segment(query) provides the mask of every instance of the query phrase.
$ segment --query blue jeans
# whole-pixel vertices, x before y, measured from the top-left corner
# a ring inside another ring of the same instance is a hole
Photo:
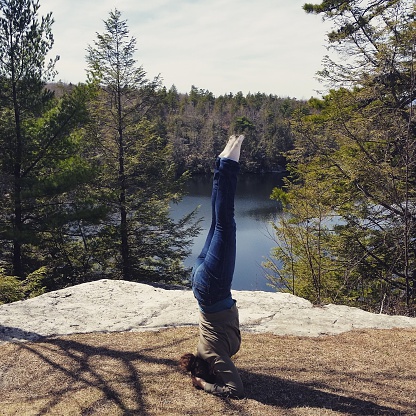
[[[192,288],[195,297],[200,304],[208,306],[231,296],[231,286],[234,272],[236,256],[236,226],[234,216],[234,203],[237,180],[237,175],[239,171],[239,163],[230,159],[222,158],[217,158],[214,173],[211,201],[212,207],[212,216],[211,225],[202,252],[198,257],[192,272]]]

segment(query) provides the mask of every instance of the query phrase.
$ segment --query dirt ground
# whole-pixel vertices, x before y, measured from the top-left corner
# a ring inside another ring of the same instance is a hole
[[[335,415],[416,415],[416,329],[373,330],[355,331],[333,336],[325,336],[316,338],[243,333],[242,348],[234,359],[246,388],[246,398],[242,400],[224,399],[212,396],[194,388],[188,375],[182,373],[177,366],[178,359],[184,352],[195,352],[198,333],[195,327],[169,329],[156,332],[95,333],[43,339],[37,342],[0,344],[0,415],[150,415],[164,416],[203,415],[270,416],[291,415],[318,416]]]

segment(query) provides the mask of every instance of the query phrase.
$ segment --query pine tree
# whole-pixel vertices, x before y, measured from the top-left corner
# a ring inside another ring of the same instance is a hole
[[[193,215],[188,216],[176,225],[169,217],[169,204],[181,196],[185,176],[176,181],[175,176],[176,169],[172,161],[172,150],[164,139],[157,134],[157,123],[153,120],[158,103],[159,77],[149,81],[143,68],[137,66],[134,56],[136,49],[136,39],[130,36],[126,20],[122,20],[120,11],[114,10],[105,22],[105,32],[98,35],[94,45],[88,47],[87,59],[90,79],[98,86],[98,97],[92,109],[95,121],[94,138],[99,158],[103,166],[101,184],[105,188],[110,215],[102,233],[102,251],[106,253],[107,267],[114,276],[128,280],[178,281],[185,277],[185,271],[181,261],[188,253],[191,237],[199,230],[192,222]]]
[[[330,238],[329,248],[321,253],[322,259],[332,262],[331,270],[337,270],[339,299],[376,310],[386,309],[394,312],[402,303],[409,309],[416,298],[415,217],[414,213],[416,169],[416,125],[413,107],[416,95],[415,72],[415,6],[409,1],[370,1],[364,7],[361,1],[324,2],[318,5],[304,5],[307,12],[322,13],[325,18],[333,21],[336,29],[328,35],[329,46],[341,54],[342,59],[324,58],[324,70],[319,74],[333,89],[321,100],[310,100],[311,114],[299,117],[295,127],[295,148],[289,157],[302,187],[316,192],[316,186],[312,180],[319,171],[321,185],[332,189],[332,197],[326,201],[328,217],[335,216],[339,219]],[[298,198],[294,184],[288,187],[292,205],[290,212],[297,213],[295,205],[305,203]],[[316,198],[308,198],[306,202],[314,208]]]
[[[84,164],[79,155],[79,142],[82,135],[80,128],[87,115],[85,102],[89,91],[81,87],[57,100],[46,86],[46,81],[54,75],[54,66],[56,59],[46,62],[46,56],[54,43],[51,28],[53,21],[50,13],[38,20],[39,2],[30,0],[9,0],[0,2],[0,49],[2,58],[0,62],[0,114],[0,143],[2,150],[0,161],[2,206],[0,236],[2,242],[1,259],[6,273],[21,279],[45,264],[51,269],[64,266],[55,262],[59,249],[52,241],[58,229],[74,220],[76,216],[69,194],[75,189],[79,189],[89,176],[90,167]]]

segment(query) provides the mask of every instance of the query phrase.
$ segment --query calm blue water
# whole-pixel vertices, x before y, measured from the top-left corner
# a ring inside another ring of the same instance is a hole
[[[272,239],[270,222],[274,221],[279,214],[276,203],[269,199],[273,187],[281,186],[281,175],[275,174],[266,174],[262,175],[239,175],[235,204],[235,216],[237,227],[237,253],[235,273],[232,288],[236,290],[251,290],[274,291],[268,284],[261,264],[270,253],[271,248],[276,245]],[[181,203],[172,207],[172,218],[177,219],[199,206],[198,216],[203,218],[202,224],[203,229],[200,235],[194,239],[191,255],[186,259],[185,264],[191,267],[202,249],[210,223],[211,215],[211,207],[210,200],[212,180],[211,176],[196,176],[190,180],[187,190],[188,194]]]

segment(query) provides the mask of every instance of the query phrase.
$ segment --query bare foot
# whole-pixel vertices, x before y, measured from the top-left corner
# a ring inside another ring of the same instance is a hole
[[[227,158],[235,161],[238,162],[239,160],[241,148],[242,143],[244,139],[244,135],[241,135],[237,137],[235,135],[231,135],[224,149],[220,154],[219,157],[222,158]]]
[[[219,157],[227,157],[226,154],[228,155],[230,151],[232,144],[236,139],[236,137],[237,136],[234,135],[230,136],[226,145],[224,149],[220,154]]]

